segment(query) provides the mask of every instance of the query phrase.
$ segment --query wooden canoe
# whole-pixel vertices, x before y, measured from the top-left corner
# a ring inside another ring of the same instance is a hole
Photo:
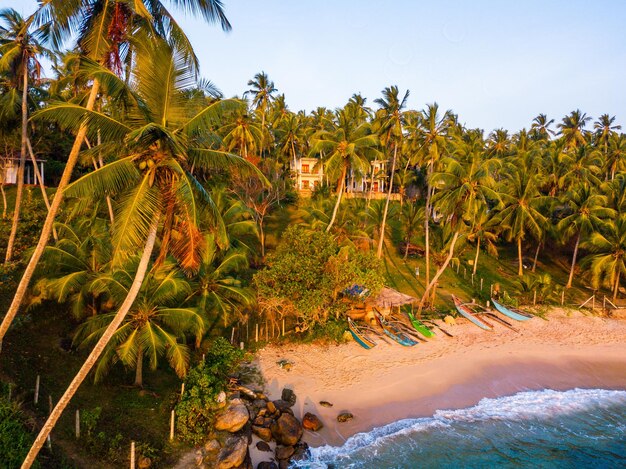
[[[347,318],[349,329],[352,335],[356,342],[364,348],[368,350],[376,346],[376,343],[366,335],[362,329],[349,317]]]
[[[498,302],[492,298],[491,300],[496,310],[512,319],[519,321],[525,321],[530,319],[534,316],[528,313],[512,307],[506,307]]]
[[[460,299],[453,295],[452,296],[456,309],[463,316],[469,320],[474,324],[482,329],[489,331],[493,331],[493,328],[477,317],[472,311],[468,305],[461,303]]]
[[[407,314],[411,323],[415,330],[427,338],[431,338],[435,336],[435,333],[413,315],[413,313],[409,311]]]
[[[397,326],[392,323],[388,322],[378,310],[374,307],[374,314],[379,324],[383,330],[385,334],[398,343],[404,346],[413,346],[419,343],[408,336],[397,327]]]

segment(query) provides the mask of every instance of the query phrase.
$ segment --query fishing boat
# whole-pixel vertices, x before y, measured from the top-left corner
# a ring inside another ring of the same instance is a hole
[[[415,330],[427,338],[431,338],[435,336],[435,333],[423,323],[415,317],[412,312],[408,311],[407,314],[411,323]]]
[[[469,320],[474,324],[482,329],[492,331],[494,326],[488,324],[484,321],[478,318],[469,306],[469,305],[461,303],[460,299],[453,295],[452,296],[453,300],[455,304],[456,309],[460,314]]]
[[[357,324],[349,317],[347,318],[349,329],[352,335],[356,342],[364,348],[369,350],[377,345],[364,331],[362,327]]]
[[[374,314],[377,321],[383,330],[385,334],[395,341],[404,346],[413,346],[419,343],[404,332],[395,324],[386,320],[380,312],[376,309],[374,309]]]
[[[512,319],[519,321],[525,321],[530,319],[534,316],[528,313],[512,307],[506,307],[498,302],[492,298],[491,300],[496,310]]]

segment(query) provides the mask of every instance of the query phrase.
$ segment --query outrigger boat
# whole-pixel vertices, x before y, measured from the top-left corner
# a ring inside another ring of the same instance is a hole
[[[376,346],[376,342],[373,341],[364,331],[362,327],[357,324],[349,317],[347,318],[349,329],[352,335],[356,342],[364,348],[368,350]]]
[[[493,331],[493,325],[490,324],[482,318],[478,318],[475,313],[470,307],[470,305],[461,303],[460,299],[453,295],[452,296],[456,309],[463,316],[469,320],[474,324],[482,329],[489,331]]]
[[[512,307],[506,307],[498,302],[492,298],[491,300],[496,310],[512,319],[519,321],[525,321],[530,319],[534,316],[528,313]]]
[[[425,337],[427,338],[431,338],[435,336],[435,333],[422,322],[415,317],[411,311],[407,311],[407,315],[414,329]]]
[[[385,333],[392,339],[400,344],[404,346],[413,346],[419,343],[418,341],[413,339],[406,333],[402,331],[400,327],[396,324],[386,320],[380,312],[376,309],[374,309],[374,314],[379,324]]]

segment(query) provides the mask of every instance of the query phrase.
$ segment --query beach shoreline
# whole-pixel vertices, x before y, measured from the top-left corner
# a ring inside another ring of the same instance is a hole
[[[580,388],[626,389],[626,320],[610,319],[582,315],[579,311],[556,309],[548,315],[548,322],[536,317],[525,323],[516,323],[519,333],[500,327],[493,332],[484,332],[463,319],[449,329],[454,337],[439,336],[435,339],[411,348],[380,342],[373,350],[365,350],[354,342],[338,345],[300,345],[268,346],[257,353],[257,365],[263,376],[269,398],[278,399],[284,387],[292,389],[298,397],[294,410],[295,416],[302,417],[307,411],[317,415],[325,425],[318,433],[305,431],[304,440],[314,447],[323,445],[340,446],[352,435],[407,418],[431,417],[435,411],[471,407],[484,398],[500,397],[526,391],[546,389],[563,390]],[[342,412],[351,412],[355,419],[339,424],[335,418]],[[294,364],[289,371],[276,364],[280,360],[288,360]],[[331,408],[320,406],[319,401],[327,401],[333,404]]]

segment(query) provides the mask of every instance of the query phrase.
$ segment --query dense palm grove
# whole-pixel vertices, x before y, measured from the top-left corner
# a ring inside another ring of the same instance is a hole
[[[517,133],[466,128],[452,111],[441,111],[435,103],[419,110],[406,109],[408,94],[391,85],[371,106],[357,93],[342,108],[293,113],[266,73],[253,76],[241,98],[225,99],[213,83],[200,78],[194,51],[163,2],[127,2],[107,0],[71,3],[49,0],[29,19],[10,9],[0,12],[0,101],[3,174],[11,161],[20,161],[12,215],[2,184],[5,271],[24,272],[0,329],[1,341],[21,306],[36,307],[51,301],[66,305],[77,323],[74,344],[93,351],[52,415],[29,457],[33,459],[64,407],[93,366],[98,381],[118,362],[134,371],[134,384],[142,386],[144,366],[154,369],[164,359],[181,377],[186,375],[193,354],[205,349],[205,338],[219,335],[224,326],[255,316],[276,321],[289,315],[302,331],[342,315],[335,305],[337,293],[356,282],[369,282],[374,289],[382,285],[379,260],[392,240],[391,222],[400,229],[403,245],[395,246],[405,258],[417,244],[425,251],[425,286],[418,309],[437,308],[435,292],[442,274],[462,249],[471,249],[475,274],[483,251],[495,257],[502,248],[516,250],[518,275],[525,278],[525,256],[537,261],[545,244],[561,246],[569,261],[568,289],[577,275],[594,289],[607,289],[616,300],[626,269],[626,138],[609,114],[593,119],[577,109],[558,121],[541,114]],[[30,259],[25,252],[24,213],[24,170],[27,160],[48,159],[46,180],[56,182],[56,194],[47,193],[37,174],[45,207]],[[309,198],[299,198],[294,186],[292,169],[301,157],[315,157],[326,177]],[[268,233],[268,222],[289,210],[302,223],[288,232],[290,247],[267,253],[269,233],[275,249],[279,230]],[[170,2],[229,29],[220,1]],[[345,198],[347,180],[367,180],[370,188],[359,198]],[[385,181],[386,197],[376,200],[371,197],[373,179]],[[371,161],[388,160],[386,172],[373,174]],[[42,78],[42,58],[52,63],[52,78]]]

